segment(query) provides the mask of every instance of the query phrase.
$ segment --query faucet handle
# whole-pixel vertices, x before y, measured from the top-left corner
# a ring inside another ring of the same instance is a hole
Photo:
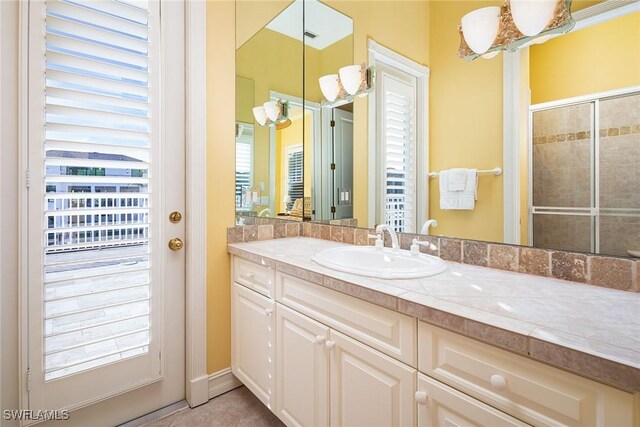
[[[381,235],[379,234],[368,234],[368,239],[381,239]]]

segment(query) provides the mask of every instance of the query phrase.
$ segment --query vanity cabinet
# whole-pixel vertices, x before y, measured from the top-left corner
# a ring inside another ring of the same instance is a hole
[[[277,366],[276,384],[277,396],[275,408],[279,418],[289,426],[329,426],[329,352],[326,346],[330,335],[328,327],[278,303],[276,312],[277,334],[276,356]]]
[[[633,395],[509,352],[434,326],[420,321],[418,331],[418,346],[419,370],[424,373],[504,412],[536,426],[583,426],[618,427],[634,425]]]
[[[272,269],[266,265],[233,257],[232,310],[232,371],[239,379],[288,426],[421,426],[568,426],[629,427],[637,425],[633,395],[434,326],[398,312]]]
[[[413,398],[416,370],[348,336],[278,302],[276,310],[277,316],[277,335],[276,414],[289,426],[413,426],[415,414]],[[300,280],[291,276],[277,274],[277,295],[290,302],[295,299],[300,310],[311,311],[328,323],[361,336],[369,336],[365,326],[358,327],[360,333],[354,333],[349,326],[342,324],[337,313],[329,319],[321,314],[339,310],[346,302],[343,298],[351,298]],[[380,314],[373,311],[369,324],[377,325]],[[386,322],[387,328],[397,325],[396,321]],[[366,304],[362,301],[353,301],[357,313],[359,303]],[[376,340],[384,340],[386,334],[378,334]],[[334,301],[328,303],[330,295]],[[389,313],[395,318],[397,313]]]
[[[232,371],[267,407],[273,408],[276,375],[275,358],[275,302],[239,284],[233,283],[231,291],[232,317]]]
[[[418,407],[418,427],[428,427],[451,426],[467,427],[486,426],[498,427],[529,426],[518,419],[512,417],[450,387],[419,372],[417,390],[415,396]]]
[[[330,352],[331,398],[331,426],[351,427],[360,426],[415,426],[415,404],[413,398],[417,371],[412,368],[377,351],[341,333],[331,330],[330,339],[327,343]]]

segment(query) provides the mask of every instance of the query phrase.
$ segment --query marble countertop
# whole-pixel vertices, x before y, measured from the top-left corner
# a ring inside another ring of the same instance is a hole
[[[335,271],[316,264],[311,259],[318,251],[346,244],[304,237],[298,237],[244,243],[228,244],[228,252],[258,261],[258,257],[273,261],[271,266],[278,270],[418,318],[425,321],[528,357],[628,391],[640,391],[640,294],[554,279],[451,262],[447,262],[448,270],[438,275],[421,279],[391,280],[364,277]]]

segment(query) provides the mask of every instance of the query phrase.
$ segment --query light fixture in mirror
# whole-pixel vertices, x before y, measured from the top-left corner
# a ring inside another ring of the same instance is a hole
[[[522,34],[526,36],[536,36],[549,25],[558,0],[510,0],[512,17],[515,24]]]
[[[322,104],[332,104],[344,101],[349,101],[356,96],[364,96],[372,89],[375,76],[373,67],[368,67],[364,64],[358,65],[351,65],[343,67],[339,69],[339,74],[332,74],[323,76],[319,78],[319,82],[322,93],[327,101]]]
[[[253,114],[256,121],[259,125],[263,126],[265,125],[267,121],[267,117],[266,112],[264,106],[257,106],[253,108]]]
[[[477,54],[483,54],[492,46],[498,33],[500,21],[500,8],[496,6],[494,7],[487,7],[475,10],[463,16],[461,20],[461,25],[464,39],[469,47]]]
[[[254,107],[252,111],[257,123],[263,126],[275,126],[279,129],[284,128],[291,124],[291,122],[288,117],[288,102],[280,100],[267,101],[261,106]]]
[[[326,99],[330,102],[334,102],[337,98],[341,90],[339,78],[338,74],[329,74],[331,75],[326,75],[319,78],[319,82],[322,93]]]
[[[355,95],[359,91],[361,87],[363,82],[366,78],[363,73],[364,69],[364,65],[349,65],[339,69],[339,74],[340,80],[343,86],[347,93],[351,95]]]
[[[270,120],[274,122],[279,118],[280,114],[280,106],[278,105],[279,101],[268,101],[263,104],[265,112],[267,116]]]
[[[499,9],[498,19],[499,23],[497,33],[488,47],[486,45],[494,30],[494,22],[483,14],[490,15],[486,8],[476,10],[464,15],[459,26],[460,44],[458,56],[468,61],[473,60],[481,56],[486,59],[494,57],[493,53],[503,50],[515,51],[521,47],[534,43],[543,43],[548,40],[550,36],[562,34],[571,30],[575,24],[570,12],[572,0],[507,0]]]

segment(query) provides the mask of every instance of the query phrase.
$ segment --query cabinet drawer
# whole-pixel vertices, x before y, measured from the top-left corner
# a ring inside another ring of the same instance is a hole
[[[233,256],[233,280],[236,282],[241,284],[262,294],[273,298],[274,295],[273,288],[275,273],[273,268],[258,264],[236,256]]]
[[[278,272],[276,276],[276,297],[277,301],[376,349],[411,366],[416,368],[416,320],[410,317],[305,281],[301,279]]]
[[[515,426],[524,427],[528,425],[469,396],[428,377],[422,374],[418,374],[418,391],[415,398],[418,403],[418,427],[458,426],[463,427],[489,426],[496,427],[511,427]]]
[[[581,377],[433,326],[419,321],[418,344],[419,358],[418,365],[420,371],[507,413],[534,425],[564,426],[631,426],[633,422],[633,396],[629,394]]]

